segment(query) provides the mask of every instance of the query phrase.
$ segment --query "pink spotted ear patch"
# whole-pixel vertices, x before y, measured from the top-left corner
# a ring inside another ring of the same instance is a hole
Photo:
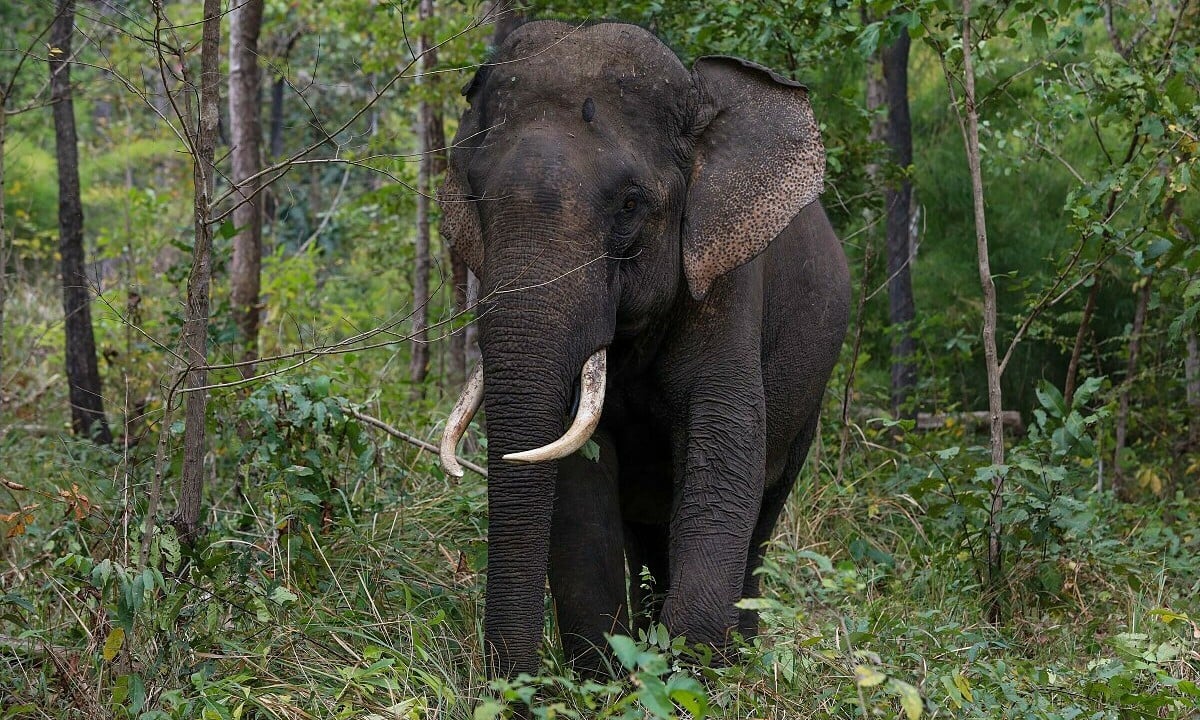
[[[823,187],[825,154],[805,88],[795,83],[781,83],[763,69],[729,58],[700,59],[695,69],[716,113],[698,141],[688,195],[683,250],[685,272],[693,297],[703,297],[715,279],[759,255],[802,208],[817,199]]]

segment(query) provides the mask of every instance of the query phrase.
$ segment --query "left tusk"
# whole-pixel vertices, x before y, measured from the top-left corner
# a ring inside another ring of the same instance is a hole
[[[580,448],[590,439],[600,419],[604,402],[606,378],[606,349],[602,348],[592,355],[583,366],[580,376],[580,395],[579,406],[571,426],[561,438],[547,445],[535,449],[503,455],[504,460],[526,463],[546,462],[566,457]]]
[[[441,464],[446,473],[452,477],[461,478],[464,474],[463,468],[456,456],[457,445],[483,401],[484,389],[483,367],[481,362],[476,367],[465,385],[461,395],[447,421],[439,448]]]

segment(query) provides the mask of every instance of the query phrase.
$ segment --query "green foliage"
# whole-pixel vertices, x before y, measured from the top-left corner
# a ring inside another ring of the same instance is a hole
[[[362,407],[428,439],[445,411],[444,339],[435,339],[430,388],[410,388],[407,376],[414,205],[413,123],[417,100],[434,101],[453,126],[459,88],[486,53],[491,28],[470,29],[480,8],[440,4],[436,19],[418,24],[415,5],[347,0],[309,5],[269,0],[261,50],[267,83],[283,82],[282,154],[316,148],[268,190],[262,351],[264,379],[211,393],[204,539],[184,547],[160,510],[154,535],[144,536],[152,489],[169,510],[180,464],[179,431],[163,422],[192,248],[190,165],[169,107],[159,116],[117,79],[159,93],[145,34],[154,21],[139,8],[80,20],[95,42],[81,43],[78,114],[89,257],[103,265],[94,318],[107,402],[127,441],[110,450],[59,437],[66,426],[52,134],[44,107],[8,118],[5,229],[14,246],[0,370],[0,481],[0,693],[3,717],[235,718],[270,717],[504,718],[526,703],[541,718],[870,717],[1190,718],[1200,700],[1196,624],[1200,616],[1199,451],[1186,436],[1197,410],[1186,405],[1186,350],[1198,327],[1197,128],[1200,123],[1196,23],[1114,5],[1112,42],[1102,2],[977,3],[974,19],[985,183],[1004,346],[1026,325],[1005,375],[1006,406],[1022,409],[1027,431],[1010,437],[1005,466],[995,467],[972,428],[949,415],[945,427],[918,431],[910,420],[861,419],[887,404],[893,328],[887,327],[880,225],[885,183],[912,178],[921,212],[913,267],[920,380],[912,411],[967,411],[983,405],[978,286],[962,139],[946,81],[961,76],[961,7],[945,0],[798,3],[673,0],[527,4],[542,14],[631,19],[657,31],[687,61],[711,52],[742,55],[809,84],[829,153],[826,204],[850,255],[863,305],[857,349],[835,372],[825,426],[761,570],[762,596],[739,603],[762,617],[762,635],[736,645],[723,665],[657,626],[637,637],[611,636],[612,677],[580,681],[557,658],[551,618],[542,673],[488,684],[482,676],[481,607],[486,556],[486,484],[473,477],[450,483],[431,456],[380,436],[348,412]],[[915,165],[893,167],[882,144],[867,139],[876,114],[864,106],[863,81],[878,51],[904,31],[914,39],[910,73]],[[225,284],[233,225],[218,226],[211,360],[238,361]],[[987,529],[1003,525],[1005,625],[982,625]],[[411,58],[411,40],[424,30],[440,43],[437,72],[418,86],[404,77],[362,115],[354,115]],[[9,48],[28,47],[51,10],[0,5],[0,32]],[[1153,288],[1140,365],[1125,376],[1135,290]],[[44,62],[30,59],[6,107],[34,100],[44,83]],[[195,43],[199,6],[168,5],[181,43]],[[1122,391],[1131,405],[1127,448],[1112,457]],[[1082,339],[1077,387],[1069,405],[1062,392],[1077,333]],[[1107,491],[1117,469],[1133,484],[1135,502],[1120,502]],[[430,307],[436,321],[450,317],[450,283],[441,283]],[[1078,333],[1090,289],[1097,288],[1097,315]],[[17,53],[0,54],[0,83],[16,68]],[[217,384],[239,380],[235,367],[213,370]],[[1002,479],[1003,510],[993,512],[995,479]],[[848,426],[839,421],[842,392],[851,402]]]
[[[345,481],[357,482],[369,474],[375,464],[375,447],[367,441],[361,424],[346,412],[347,400],[330,395],[331,380],[327,375],[286,381],[277,379],[268,382],[243,402],[239,416],[246,426],[239,432],[243,446],[236,466],[245,483],[255,485],[265,496],[268,505],[262,509],[274,517],[277,527],[290,526],[293,521],[301,521],[308,531],[325,528],[342,512],[347,499],[339,485]],[[355,468],[347,477],[346,467]]]

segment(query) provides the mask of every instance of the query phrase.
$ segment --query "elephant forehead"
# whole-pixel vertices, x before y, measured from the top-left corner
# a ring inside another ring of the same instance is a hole
[[[676,95],[681,96],[690,85],[690,76],[676,56],[652,34],[637,26],[617,23],[578,26],[555,22],[534,22],[521,27],[499,51],[492,65],[490,90],[499,110],[509,117],[562,110],[581,114],[586,99],[593,98],[597,117],[614,108],[633,110],[648,100],[660,104]]]

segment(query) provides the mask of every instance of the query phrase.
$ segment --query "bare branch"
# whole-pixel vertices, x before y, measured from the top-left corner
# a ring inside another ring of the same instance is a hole
[[[352,409],[346,411],[354,417],[368,424],[429,453],[437,455],[439,451],[438,447],[421,439],[397,429],[381,420]],[[458,457],[459,464],[487,479],[488,475],[486,468]]]

